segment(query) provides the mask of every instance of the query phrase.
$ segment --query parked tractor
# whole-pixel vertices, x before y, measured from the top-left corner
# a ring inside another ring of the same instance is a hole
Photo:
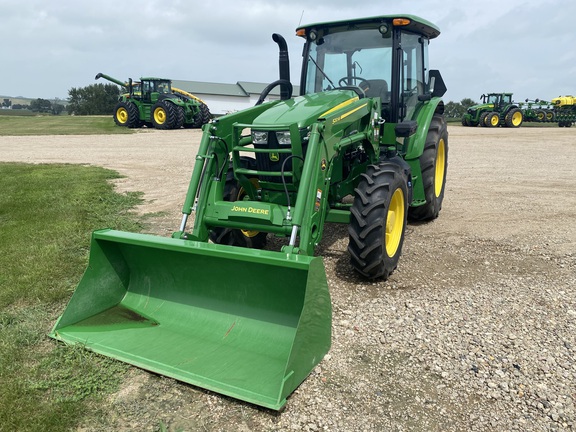
[[[448,161],[448,135],[441,96],[447,91],[439,72],[428,66],[428,44],[441,33],[436,26],[425,20],[408,14],[303,25],[295,31],[304,41],[300,94],[293,97],[287,47],[284,37],[274,33],[280,56],[279,79],[266,87],[254,107],[218,118],[205,126],[184,204],[179,229],[169,238],[104,229],[93,232],[89,266],[68,305],[51,332],[50,336],[188,383],[275,410],[283,409],[288,397],[324,357],[331,345],[331,302],[323,260],[314,254],[323,237],[326,223],[342,223],[348,225],[350,263],[362,279],[385,280],[396,270],[404,243],[407,220],[429,221],[437,217],[443,202]],[[266,100],[270,90],[280,86],[280,100]],[[273,246],[265,247],[269,236],[278,237]]]
[[[516,103],[512,101],[512,93],[490,93],[481,95],[482,103],[468,108],[462,119],[462,125],[475,127],[479,125],[485,127],[496,127],[500,126],[517,128],[520,127],[524,119],[522,111]]]
[[[159,78],[142,78],[137,82],[133,82],[131,78],[126,83],[104,74],[98,73],[94,79],[104,78],[126,89],[126,93],[121,95],[117,104],[114,109],[114,120],[117,125],[132,128],[137,128],[145,125],[152,126],[158,129],[177,129],[183,126],[187,128],[198,128],[210,121],[211,117],[208,107],[202,100],[191,94],[180,89],[172,88],[172,80]]]

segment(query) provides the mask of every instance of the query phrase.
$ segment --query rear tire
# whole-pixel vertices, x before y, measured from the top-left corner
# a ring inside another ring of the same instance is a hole
[[[200,103],[199,109],[200,109],[198,113],[194,116],[192,127],[196,128],[200,128],[205,124],[209,122],[212,116],[207,105],[203,103]]]
[[[133,103],[121,101],[115,106],[114,111],[114,119],[115,123],[119,126],[132,128],[136,128],[140,126],[139,111],[137,107]]]
[[[210,232],[210,238],[214,243],[242,247],[261,249],[266,245],[267,237],[267,233],[263,232],[247,230],[235,229],[224,227],[214,227]],[[247,195],[245,190],[235,178],[233,169],[231,163],[227,172],[223,195],[223,200],[231,202],[243,200]],[[247,168],[252,170],[256,170],[256,162],[253,158],[241,157],[241,163],[243,168]],[[248,179],[256,186],[258,186],[258,177],[253,177]]]
[[[377,165],[368,165],[366,172],[362,174],[358,186],[355,190],[355,196],[351,211],[349,229],[349,242],[348,249],[354,269],[367,278],[372,279],[382,277],[385,281],[397,267],[404,239],[409,199],[408,184],[408,174],[399,164],[384,160]]]
[[[185,111],[183,107],[181,106],[176,106],[175,109],[176,116],[176,120],[175,129],[179,129],[184,125],[185,117]]]
[[[486,119],[487,115],[488,117],[489,112],[485,112],[481,114],[479,118],[479,124],[481,127],[485,127],[487,126]]]
[[[429,220],[437,218],[441,209],[444,196],[445,187],[448,163],[448,135],[446,122],[444,116],[436,114],[431,121],[422,155],[419,158],[426,204],[415,207],[410,207],[409,212],[410,219],[417,221]]]
[[[514,108],[509,110],[505,117],[505,124],[507,127],[516,128],[520,127],[523,122],[524,118],[524,117],[521,110],[517,108]]]

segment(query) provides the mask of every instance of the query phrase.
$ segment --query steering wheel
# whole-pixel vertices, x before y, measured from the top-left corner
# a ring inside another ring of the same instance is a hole
[[[370,83],[365,79],[361,77],[355,76],[346,76],[341,78],[338,82],[339,86],[341,87],[345,87],[349,86],[348,82],[351,80],[354,83],[358,80],[358,84],[352,84],[354,85],[361,88],[365,93],[370,87]]]

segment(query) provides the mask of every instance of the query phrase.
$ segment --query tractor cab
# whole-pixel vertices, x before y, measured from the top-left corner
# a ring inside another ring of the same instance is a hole
[[[167,79],[153,78],[141,78],[140,83],[141,95],[143,102],[154,103],[167,97],[174,97],[172,93],[171,84],[171,80]]]
[[[412,119],[419,104],[435,96],[441,96],[446,90],[438,71],[430,71],[428,64],[428,48],[429,40],[439,35],[438,28],[424,20],[410,16],[403,18],[385,16],[355,21],[352,26],[349,21],[344,21],[311,25],[297,29],[297,35],[305,37],[304,59],[300,87],[302,95],[336,89],[353,89],[359,97],[380,98],[382,105],[382,116],[384,120],[394,123]]]
[[[484,104],[491,104],[495,107],[502,107],[508,105],[512,103],[512,93],[491,93],[487,94],[482,94],[481,98]]]

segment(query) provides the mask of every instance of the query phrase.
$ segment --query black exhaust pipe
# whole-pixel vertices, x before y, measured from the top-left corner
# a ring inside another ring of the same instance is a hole
[[[284,38],[279,34],[274,33],[272,36],[273,41],[277,43],[279,48],[279,79],[285,81],[290,82],[290,76],[289,55],[288,51],[287,44]],[[288,100],[291,96],[291,91],[287,85],[280,85],[280,100]]]

